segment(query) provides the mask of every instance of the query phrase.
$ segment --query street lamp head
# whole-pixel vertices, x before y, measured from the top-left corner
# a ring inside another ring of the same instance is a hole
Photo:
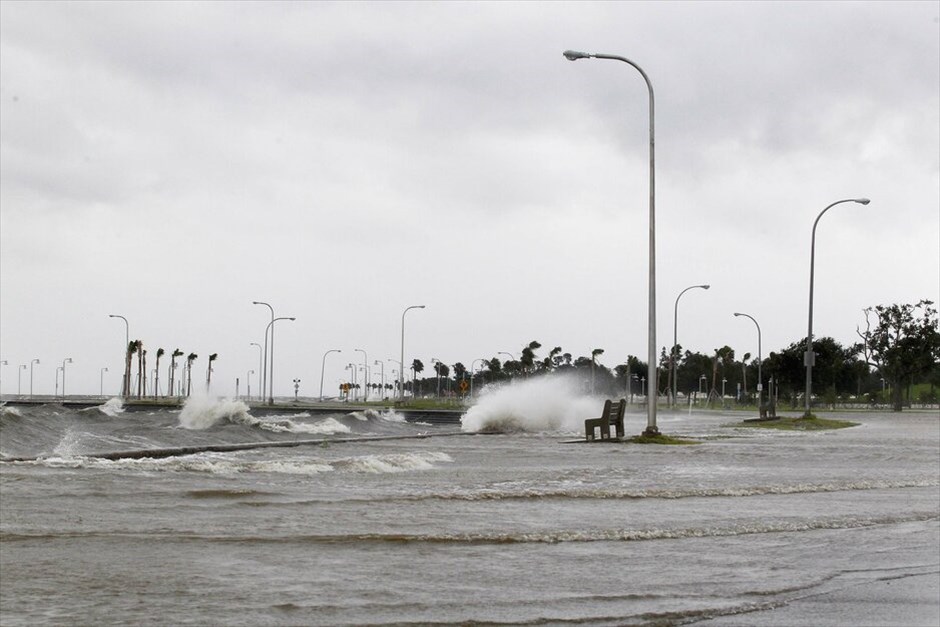
[[[591,58],[592,55],[584,52],[569,50],[567,50],[562,53],[568,60],[573,61],[584,58]]]
[[[736,312],[733,315],[736,317],[740,316],[743,314]]]
[[[710,285],[706,285],[708,284],[704,285],[701,285],[700,287],[706,290],[710,289]]]
[[[870,203],[870,199],[866,198],[858,198],[860,199],[855,199],[854,202],[864,205],[868,205]]]
[[[288,317],[287,319],[291,321],[295,321],[297,319],[294,317]]]

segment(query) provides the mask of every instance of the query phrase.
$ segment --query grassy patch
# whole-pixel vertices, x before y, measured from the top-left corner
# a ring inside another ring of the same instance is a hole
[[[736,423],[729,426],[738,427],[760,428],[794,431],[814,431],[839,429],[858,426],[858,423],[848,421],[827,419],[812,416],[810,417],[788,418],[781,418],[774,420],[746,422]]]
[[[627,442],[641,444],[679,445],[693,445],[701,443],[691,439],[668,436],[660,434],[654,435],[640,434],[642,435],[631,437],[626,439]]]

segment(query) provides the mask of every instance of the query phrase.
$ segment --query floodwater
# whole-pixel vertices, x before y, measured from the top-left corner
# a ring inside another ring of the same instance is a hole
[[[473,422],[504,433],[468,434],[455,427],[408,423],[393,413],[251,415],[240,403],[202,400],[183,411],[126,412],[114,399],[102,407],[79,411],[53,405],[0,407],[0,455],[39,459],[0,464],[0,621],[6,627],[43,624],[326,625],[471,623],[631,625],[882,624],[874,605],[833,601],[829,611],[785,612],[841,591],[894,590],[893,601],[904,601],[903,589],[920,591],[900,606],[905,624],[937,624],[940,609],[922,598],[940,599],[940,420],[935,412],[893,414],[855,413],[839,416],[861,424],[849,429],[809,433],[734,428],[741,414],[659,413],[662,432],[698,438],[698,446],[566,443],[578,435],[577,420],[506,420],[496,408]],[[344,442],[151,459],[96,460],[89,453],[228,442],[297,440],[342,438]],[[645,413],[627,416],[627,434],[643,431]],[[380,440],[374,436],[431,436]]]

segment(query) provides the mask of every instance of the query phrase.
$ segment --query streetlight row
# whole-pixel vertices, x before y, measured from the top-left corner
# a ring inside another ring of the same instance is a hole
[[[615,60],[629,64],[639,72],[647,85],[649,96],[649,289],[648,301],[649,319],[648,344],[648,364],[656,364],[655,276],[655,175],[654,92],[650,79],[641,67],[632,61],[622,56],[566,50],[562,55],[570,61],[593,58]],[[804,359],[806,368],[805,417],[811,415],[812,371],[815,355],[812,348],[813,300],[813,281],[816,225],[823,214],[835,205],[850,202],[866,205],[870,202],[867,198],[851,198],[837,201],[826,207],[817,217],[813,226],[810,265],[808,329]],[[645,433],[652,435],[659,433],[656,423],[656,402],[647,403],[648,411],[648,424]],[[658,368],[650,367],[650,391],[655,394],[658,389],[657,380]],[[676,395],[674,373],[675,359],[672,350],[670,359],[673,377],[673,403]],[[709,286],[692,286],[707,289]]]

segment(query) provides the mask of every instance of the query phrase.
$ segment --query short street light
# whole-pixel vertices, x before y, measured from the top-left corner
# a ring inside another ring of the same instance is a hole
[[[412,306],[406,307],[402,314],[401,325],[401,339],[400,368],[401,366],[400,376],[402,380],[400,388],[400,399],[404,401],[404,341],[404,326],[405,314],[412,309],[424,309],[426,305],[416,305]]]
[[[679,300],[684,293],[692,289],[700,288],[706,290],[710,289],[710,285],[693,285],[682,290],[676,298],[674,310],[674,341],[672,349],[670,352],[670,361],[672,384],[672,403],[674,408],[677,403],[677,391],[676,352],[678,343],[677,340],[677,326],[678,308]]]
[[[66,395],[65,384],[65,363],[73,363],[72,358],[66,358],[62,364],[62,396],[64,401]]]
[[[762,361],[761,352],[761,331],[760,326],[756,320],[751,316],[745,313],[737,312],[733,314],[736,317],[743,316],[752,320],[757,328],[758,338],[758,382],[757,386],[758,394],[758,404],[759,412],[762,405],[762,382],[761,365]]]
[[[295,321],[296,317],[280,317],[276,318],[273,318],[266,328],[265,333],[265,337],[267,338],[269,328],[271,332],[271,345],[270,349],[271,356],[268,381],[269,385],[269,404],[274,404],[273,378],[274,354],[273,336],[274,338],[273,327],[274,323],[281,320],[286,320]]]
[[[33,366],[40,363],[40,359],[36,358],[30,361],[30,399],[33,395]]]
[[[319,402],[323,402],[323,386],[325,367],[325,361],[328,354],[335,352],[341,352],[341,349],[330,349],[324,353],[321,363],[321,376],[319,398]]]

